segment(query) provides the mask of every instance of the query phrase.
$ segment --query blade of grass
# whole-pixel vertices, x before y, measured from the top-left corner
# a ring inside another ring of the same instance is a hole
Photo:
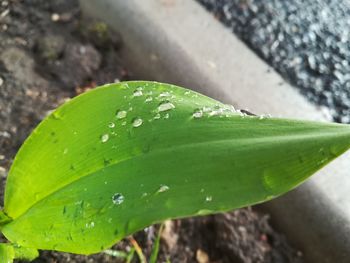
[[[164,224],[163,222],[160,226],[157,237],[154,244],[152,252],[149,263],[157,263],[158,254],[159,252],[160,242],[161,234],[163,230],[164,226]]]
[[[147,263],[147,261],[143,253],[141,248],[138,243],[133,237],[134,236],[130,236],[129,239],[130,242],[133,246],[134,247],[137,254],[141,263]]]
[[[132,260],[134,256],[135,252],[135,248],[133,246],[130,250],[130,251],[127,258],[126,263],[130,263]]]

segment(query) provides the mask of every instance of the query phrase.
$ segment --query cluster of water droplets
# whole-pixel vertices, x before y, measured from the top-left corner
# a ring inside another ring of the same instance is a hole
[[[145,92],[142,87],[137,87],[132,94],[131,99],[144,99],[145,104],[157,103],[155,109],[150,113],[155,113],[150,121],[161,119],[168,119],[172,110],[176,109],[176,105],[174,104],[174,100],[177,97],[171,92],[165,91],[158,94],[159,95],[154,95],[152,90]],[[242,117],[249,116],[256,116],[252,114],[245,110],[236,110],[232,105],[217,105],[213,106],[206,106],[195,108],[191,116],[194,119],[199,119],[205,117],[211,117],[215,116],[224,117],[228,117],[234,115],[238,115]],[[107,126],[111,129],[115,128],[119,121],[122,126],[126,125],[127,123],[126,119],[128,115],[133,109],[130,104],[128,110],[122,109],[117,110],[115,116],[117,122],[113,121],[109,122]],[[112,197],[112,201],[114,205],[119,205],[123,203],[125,199],[124,195],[120,193],[115,193]],[[131,124],[133,128],[141,127],[144,121],[141,116],[132,117]],[[157,194],[166,192],[170,190],[169,186],[161,184],[155,193]],[[183,94],[192,98],[198,97],[198,94],[190,91],[185,91]],[[105,143],[109,140],[110,136],[107,132],[101,136],[101,142]],[[204,195],[204,202],[212,202],[213,198],[211,195]],[[86,226],[88,229],[94,227],[94,222],[89,222]],[[264,119],[270,117],[270,115],[257,116],[260,119]],[[144,192],[141,197],[143,198],[147,197],[149,193]],[[181,98],[176,101],[182,101],[185,99]],[[200,193],[204,193],[204,189],[201,189]],[[127,100],[127,95],[123,97]],[[194,104],[200,105],[198,102]]]

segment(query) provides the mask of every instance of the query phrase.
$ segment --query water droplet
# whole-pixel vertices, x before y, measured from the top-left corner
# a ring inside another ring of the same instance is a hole
[[[158,112],[154,117],[155,121],[157,119],[160,119],[161,116]]]
[[[201,110],[197,110],[193,113],[193,117],[196,118],[201,118],[203,115],[203,111]]]
[[[118,119],[122,119],[126,117],[127,116],[127,112],[123,110],[118,110],[116,114],[116,116]]]
[[[203,187],[200,191],[202,193],[205,191]]]
[[[189,95],[190,93],[190,91],[186,91],[185,90],[184,95]]]
[[[158,190],[157,193],[160,193],[168,191],[170,188],[166,185],[161,185]]]
[[[143,193],[141,197],[143,198],[149,195],[147,194],[149,193],[144,192],[146,193]]]
[[[112,201],[115,205],[119,205],[124,202],[124,198],[125,200],[124,196],[120,193],[115,193],[112,197]]]
[[[129,107],[128,111],[132,111],[133,109],[133,107]]]
[[[111,122],[108,124],[109,129],[110,128],[114,128],[115,127],[115,123]]]
[[[143,121],[141,118],[137,117],[133,119],[132,123],[133,127],[137,128],[138,127],[142,125]]]
[[[104,143],[108,141],[109,139],[109,135],[107,134],[103,134],[101,137],[101,142]]]
[[[202,109],[203,112],[206,113],[211,111],[213,110],[209,107],[204,106]]]
[[[161,103],[158,107],[158,111],[161,112],[167,111],[175,108],[174,104],[170,103],[172,102],[165,101]]]
[[[168,97],[172,95],[168,92],[163,92],[161,93],[160,93],[159,97]]]
[[[124,123],[123,121],[121,125],[124,126],[126,125],[126,121],[124,121]]]
[[[65,148],[63,152],[63,154],[67,154],[68,152],[68,148]]]
[[[86,225],[86,228],[92,228],[96,225],[95,224],[92,220],[92,222],[86,223],[85,227]]]
[[[212,200],[212,196],[206,196],[205,201],[207,202],[211,202]]]
[[[222,114],[223,113],[223,109],[218,106],[215,106],[215,110],[214,108],[213,110],[209,112],[209,116],[217,116]]]
[[[140,87],[136,89],[133,94],[134,97],[138,97],[143,95],[142,88]]]
[[[148,96],[145,101],[146,102],[150,102],[154,99],[150,96]]]
[[[170,115],[168,114],[170,113],[166,113],[163,118],[166,119],[168,119]]]

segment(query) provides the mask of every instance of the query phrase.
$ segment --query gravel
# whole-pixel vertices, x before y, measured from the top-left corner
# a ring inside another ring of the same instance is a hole
[[[232,29],[232,31],[260,56],[265,60],[287,80],[301,91],[310,101],[327,109],[336,122],[350,123],[350,2],[343,0],[287,0],[197,0],[213,13],[216,18]]]

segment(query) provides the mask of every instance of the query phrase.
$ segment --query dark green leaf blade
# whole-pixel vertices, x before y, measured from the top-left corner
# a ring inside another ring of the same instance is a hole
[[[243,116],[229,107],[202,95],[175,86],[152,82],[130,82],[108,85],[79,96],[61,107],[39,125],[21,148],[9,173],[5,197],[5,213],[14,220],[3,226],[2,231],[10,241],[26,247],[57,250],[85,254],[101,251],[127,235],[153,223],[167,219],[225,211],[265,201],[292,189],[326,164],[347,150],[350,145],[350,127],[346,125]]]

